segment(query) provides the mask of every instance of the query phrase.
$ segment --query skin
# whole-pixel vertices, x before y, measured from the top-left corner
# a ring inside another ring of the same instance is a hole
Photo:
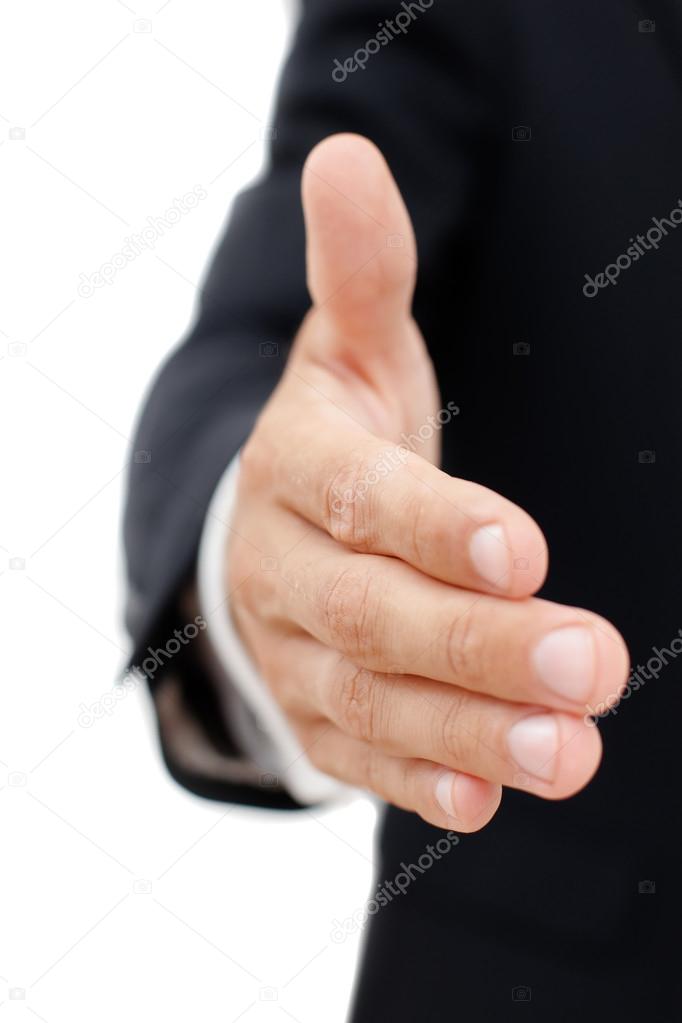
[[[534,598],[547,572],[547,546],[539,528],[523,510],[483,486],[450,477],[439,469],[439,429],[425,430],[412,448],[403,444],[443,408],[426,346],[410,311],[417,266],[416,247],[410,219],[385,160],[373,144],[355,135],[326,138],[309,156],[301,179],[307,232],[307,275],[313,305],[300,329],[283,377],[243,449],[236,507],[227,545],[226,580],[234,620],[242,639],[315,767],[347,783],[365,788],[437,826],[468,832],[484,827],[498,810],[504,785],[550,799],[567,798],[589,783],[601,759],[599,732],[584,721],[585,708],[621,691],[629,670],[624,641],[609,623],[591,612]],[[552,630],[577,626],[586,631],[595,664],[567,696],[547,687],[533,653]],[[520,762],[509,733],[517,723],[534,719],[557,740],[536,750],[537,771]],[[483,528],[488,540],[484,575],[472,557],[471,539]]]

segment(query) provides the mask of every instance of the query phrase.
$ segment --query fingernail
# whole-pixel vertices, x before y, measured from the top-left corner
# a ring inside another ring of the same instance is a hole
[[[532,656],[534,666],[540,679],[549,690],[569,700],[582,703],[590,697],[595,686],[596,656],[594,639],[590,629],[580,626],[568,626],[550,633],[543,638],[535,649]]]
[[[436,786],[435,795],[438,803],[445,814],[450,817],[456,818],[453,795],[456,773],[451,771],[445,771],[439,778]]]
[[[553,781],[557,767],[556,757],[559,744],[559,734],[557,722],[553,716],[538,714],[523,719],[512,726],[507,735],[508,748],[516,764],[526,773],[544,781]]]
[[[500,589],[506,589],[509,584],[510,555],[503,527],[498,524],[491,524],[479,528],[471,538],[469,546],[470,557],[475,569],[482,579]]]

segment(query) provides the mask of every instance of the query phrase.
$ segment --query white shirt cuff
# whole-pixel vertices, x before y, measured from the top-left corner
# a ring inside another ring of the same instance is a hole
[[[208,625],[205,635],[209,641],[218,678],[220,698],[223,710],[238,743],[246,755],[262,768],[261,783],[272,786],[276,779],[300,805],[310,805],[349,794],[352,790],[319,771],[311,764],[281,709],[253,663],[235,628],[224,584],[226,563],[225,549],[236,496],[239,470],[238,454],[232,461],[218,484],[208,510],[200,545],[198,563],[198,594],[200,611]]]

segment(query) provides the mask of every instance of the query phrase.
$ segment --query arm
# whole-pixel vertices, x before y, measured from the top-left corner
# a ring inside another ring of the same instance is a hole
[[[466,103],[462,82],[456,82],[444,35],[449,28],[439,9],[428,10],[410,27],[410,36],[399,37],[341,84],[332,78],[336,59],[345,59],[377,31],[376,26],[396,12],[391,2],[312,0],[303,4],[302,18],[281,83],[274,124],[271,164],[266,176],[238,199],[205,282],[198,319],[187,340],[170,355],[149,391],[136,432],[134,452],[149,452],[150,461],[131,461],[124,529],[129,584],[125,619],[133,641],[132,663],[141,663],[149,646],[161,646],[199,610],[194,589],[198,548],[211,498],[225,469],[250,432],[257,416],[281,375],[293,337],[310,303],[305,280],[305,245],[299,178],[307,153],[324,135],[341,130],[360,131],[375,139],[393,164],[414,215],[426,278],[435,283],[443,272],[436,262],[445,240],[465,216],[475,176],[470,143],[480,127],[479,118],[467,113],[458,148],[453,148],[453,120]],[[248,771],[224,711],[210,661],[194,644],[154,676],[152,685],[166,760],[176,778],[202,794],[279,806],[293,805],[284,794],[258,786],[259,772]]]
[[[442,381],[456,340],[449,334],[461,308],[455,258],[478,207],[476,161],[490,165],[488,99],[483,60],[463,47],[481,46],[480,25],[464,24],[463,8],[433,8],[361,70],[334,81],[334,53],[371,36],[383,6],[310,4],[307,8],[280,101],[272,169],[264,182],[240,201],[208,282],[198,328],[163,373],[145,412],[152,425],[146,490],[151,512],[135,522],[135,480],[131,489],[132,567],[153,598],[139,601],[149,629],[164,595],[172,609],[194,573],[197,538],[211,491],[265,401],[244,449],[234,518],[223,523],[229,538],[224,587],[239,634],[289,726],[316,768],[346,783],[361,785],[439,826],[476,831],[495,815],[504,783],[547,798],[563,798],[585,785],[600,762],[600,739],[578,716],[586,692],[616,688],[627,663],[622,643],[611,627],[584,612],[529,598],[543,582],[547,559],[542,534],[527,514],[496,493],[438,470],[440,408],[432,355]],[[230,792],[228,731],[235,720],[211,679],[203,683],[192,646],[154,686],[162,737],[171,768],[222,784],[219,796],[266,802],[256,790],[246,797]],[[280,381],[280,367],[261,369],[260,345],[273,362],[286,351],[307,306],[303,252],[313,307],[304,318]],[[347,131],[314,147],[318,137],[338,128],[364,132],[377,140],[396,172],[406,205],[377,147]],[[433,349],[429,351],[411,313],[419,240],[423,287],[413,307]],[[303,174],[305,245],[298,190],[303,159],[312,147]],[[188,756],[187,735],[202,728],[204,737]],[[209,746],[205,738],[222,727],[223,749]],[[267,802],[284,806],[285,793],[274,791]]]

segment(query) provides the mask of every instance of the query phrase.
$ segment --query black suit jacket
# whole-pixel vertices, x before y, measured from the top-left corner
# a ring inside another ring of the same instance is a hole
[[[674,0],[637,5],[629,0],[438,0],[415,16],[410,28],[340,82],[331,73],[402,9],[394,0],[308,0],[281,83],[269,171],[237,203],[204,285],[197,325],[159,372],[142,413],[135,448],[151,452],[151,462],[133,462],[125,523],[130,585],[128,619],[138,661],[147,647],[172,635],[194,576],[197,545],[212,490],[283,370],[289,344],[308,306],[299,184],[303,160],[320,138],[337,131],[363,132],[382,148],[395,174],[415,224],[421,262],[414,310],[434,360],[444,401],[454,400],[462,412],[445,432],[444,468],[487,485],[521,505],[537,519],[549,540],[551,567],[544,597],[592,608],[610,618],[627,638],[635,664],[645,664],[662,647],[665,665],[602,723],[606,760],[594,782],[579,796],[555,805],[509,790],[492,825],[461,843],[372,919],[352,1020],[506,1020],[520,1014],[540,1020],[602,1019],[607,1010],[625,1020],[679,1020],[682,991],[676,941],[682,897],[678,784],[682,662],[669,647],[682,625],[682,530],[680,523],[682,232],[669,216],[682,198],[681,96],[682,22]],[[153,682],[165,755],[176,778],[205,796],[283,807],[293,805],[285,794],[255,783],[239,756],[198,658],[188,648]],[[379,883],[415,861],[440,834],[414,816],[389,808],[381,828]]]

